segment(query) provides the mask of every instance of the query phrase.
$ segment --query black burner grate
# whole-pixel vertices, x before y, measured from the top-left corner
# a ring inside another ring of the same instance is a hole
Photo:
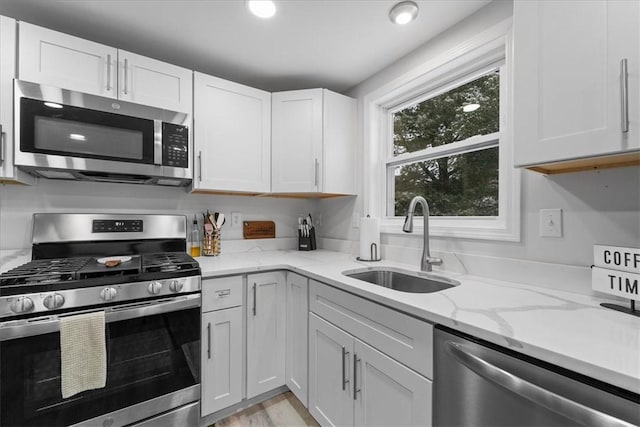
[[[0,286],[4,287],[8,286],[29,284],[30,285],[53,283],[71,281],[76,279],[76,273],[84,266],[94,259],[89,257],[80,257],[78,258],[64,258],[41,260],[35,260],[22,265],[6,272],[0,275]]]
[[[178,271],[198,269],[200,265],[193,258],[184,252],[163,252],[165,253],[144,254],[142,261],[142,271],[146,273],[161,272],[173,272]]]

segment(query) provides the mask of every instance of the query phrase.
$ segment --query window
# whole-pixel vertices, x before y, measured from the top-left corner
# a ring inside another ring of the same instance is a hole
[[[500,72],[497,68],[480,77],[435,95],[426,95],[425,99],[405,107],[389,110],[393,129],[388,142],[391,146],[392,154],[386,160],[389,185],[387,189],[387,216],[405,216],[410,200],[418,194],[428,200],[431,216],[499,216],[499,183],[500,79]],[[436,150],[442,146],[446,151]]]
[[[381,217],[381,232],[386,233],[400,233],[409,202],[415,196],[422,195],[430,206],[430,235],[438,236],[515,241],[520,240],[520,171],[513,168],[510,124],[511,94],[510,29],[507,23],[493,28],[451,51],[443,53],[364,97],[365,152],[364,213]],[[415,221],[415,228],[419,234],[421,221]]]

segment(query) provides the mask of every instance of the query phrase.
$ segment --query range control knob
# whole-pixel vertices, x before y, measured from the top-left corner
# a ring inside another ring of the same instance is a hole
[[[100,298],[105,301],[110,301],[116,298],[117,294],[117,290],[115,288],[111,287],[106,287],[108,288],[103,288],[100,292]]]
[[[46,296],[43,302],[44,306],[49,310],[51,310],[59,308],[63,306],[65,302],[65,299],[63,295],[57,293],[53,293]]]
[[[28,297],[19,297],[11,303],[11,310],[15,313],[19,314],[26,313],[34,309],[34,304],[32,299]]]
[[[151,283],[150,283],[148,287],[148,292],[153,295],[158,294],[161,292],[163,285],[161,282],[155,281]]]
[[[183,289],[184,285],[182,281],[176,280],[172,280],[169,285],[169,287],[170,291],[175,292],[179,292]]]

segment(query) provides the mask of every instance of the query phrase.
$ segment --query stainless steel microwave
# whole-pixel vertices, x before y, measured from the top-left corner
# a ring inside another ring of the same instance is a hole
[[[48,178],[183,186],[192,181],[192,141],[189,134],[190,114],[177,112],[16,80],[14,84],[15,110],[15,165],[33,175]]]

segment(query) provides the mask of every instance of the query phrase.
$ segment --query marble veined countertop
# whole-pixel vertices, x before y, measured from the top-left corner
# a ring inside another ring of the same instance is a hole
[[[608,300],[605,294],[600,298],[463,274],[443,272],[434,273],[459,281],[461,285],[435,293],[426,294],[406,293],[378,286],[344,276],[343,271],[382,266],[418,271],[420,266],[387,261],[371,263],[357,261],[348,254],[323,250],[301,252],[292,250],[256,251],[224,254],[216,257],[199,257],[203,278],[280,269],[292,271],[436,324],[441,324],[493,343],[640,394],[640,318],[600,307],[599,303]],[[31,254],[27,251],[0,252],[0,272],[29,261]]]

